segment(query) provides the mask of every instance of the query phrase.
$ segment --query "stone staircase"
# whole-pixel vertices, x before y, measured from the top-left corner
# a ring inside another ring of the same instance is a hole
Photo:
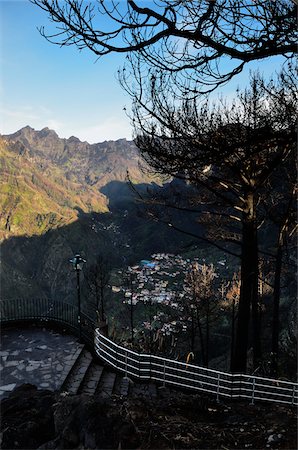
[[[79,394],[96,395],[104,399],[106,399],[114,395],[125,397],[129,396],[132,397],[145,396],[151,398],[158,396],[158,389],[154,383],[141,383],[133,381],[125,376],[115,372],[107,365],[92,357],[91,353],[84,347],[78,352],[77,357],[72,367],[64,381],[61,387],[61,391],[68,392],[71,394]]]

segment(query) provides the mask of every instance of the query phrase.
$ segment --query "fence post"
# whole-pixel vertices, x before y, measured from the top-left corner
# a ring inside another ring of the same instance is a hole
[[[163,368],[163,387],[165,387],[165,375],[166,369],[165,368],[166,366],[165,361],[164,359]]]
[[[217,392],[216,401],[219,402],[219,397],[220,381],[220,375],[218,372],[217,383]]]
[[[118,353],[118,351],[117,346],[115,351],[116,357],[116,365],[117,369],[119,364],[118,363],[119,358]]]
[[[292,402],[292,405],[294,405],[295,395],[295,391],[296,387],[297,386],[293,385],[292,400],[291,404]]]
[[[242,396],[242,380],[243,378],[241,373],[239,376],[240,383],[239,381],[239,386],[238,391],[237,393],[239,398],[243,397]],[[232,383],[233,389],[234,391],[234,387]],[[234,375],[233,377],[233,382],[234,380]]]
[[[125,350],[125,376],[127,379],[127,350]]]
[[[252,396],[251,405],[254,405],[254,401],[255,387],[255,378],[253,378],[253,383]]]

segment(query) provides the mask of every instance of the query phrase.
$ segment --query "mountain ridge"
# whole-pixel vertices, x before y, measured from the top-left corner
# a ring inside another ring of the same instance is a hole
[[[60,138],[56,132],[46,127],[40,130],[35,130],[29,125],[9,135],[0,135],[1,168],[0,201],[1,210],[0,223],[0,238],[5,239],[11,236],[41,234],[53,228],[72,222],[78,218],[78,210],[87,213],[95,212],[102,213],[109,211],[109,201],[107,197],[102,191],[110,183],[114,181],[126,182],[128,170],[131,178],[135,183],[151,183],[154,179],[141,168],[141,159],[134,143],[123,139],[92,144],[82,141],[74,136],[67,138]]]
[[[136,189],[145,195],[148,189],[159,189],[158,183],[163,186],[162,180],[143,170],[141,158],[134,143],[122,139],[95,144],[82,143],[74,137],[67,140],[58,138],[58,134],[47,129],[38,131],[26,127],[11,135],[0,136],[0,187],[1,297],[9,299],[25,296],[29,298],[44,297],[74,302],[73,277],[68,261],[78,251],[87,261],[87,266],[92,265],[98,255],[104,255],[113,267],[121,267],[132,264],[156,251],[169,251],[180,246],[182,239],[180,234],[159,223],[152,221],[141,211],[134,192],[127,183],[127,170],[131,180],[137,184]]]

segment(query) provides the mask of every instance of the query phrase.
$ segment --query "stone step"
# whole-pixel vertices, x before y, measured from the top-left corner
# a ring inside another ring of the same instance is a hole
[[[125,397],[129,395],[130,389],[130,383],[131,385],[130,379],[126,377],[122,377],[121,379],[120,388],[120,395]]]
[[[111,372],[105,369],[103,373],[99,384],[98,385],[96,392],[101,398],[107,398],[112,396],[113,394],[115,383],[116,377],[116,373]]]
[[[120,393],[121,389],[121,385],[122,377],[120,374],[117,374],[115,380],[113,392],[113,395],[117,395],[117,396],[121,395]]]
[[[72,394],[77,394],[81,384],[91,363],[93,358],[91,354],[88,350],[84,349],[70,372],[68,377],[63,385],[61,390],[68,392]]]
[[[59,383],[56,383],[56,388],[57,390],[60,386],[62,390],[62,388],[70,374],[76,364],[78,364],[79,359],[84,349],[84,344],[80,344],[78,343],[77,345],[78,347],[74,354],[66,357],[64,361],[64,367],[59,380]]]
[[[81,393],[89,395],[94,395],[95,393],[103,372],[104,368],[101,364],[97,364],[94,360],[90,365],[87,371],[78,391],[81,395]]]

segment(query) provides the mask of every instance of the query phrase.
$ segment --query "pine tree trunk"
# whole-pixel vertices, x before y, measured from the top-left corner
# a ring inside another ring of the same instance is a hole
[[[194,317],[194,313],[192,309],[191,310],[191,352],[194,353],[195,349],[195,328]]]
[[[234,353],[235,329],[235,304],[236,302],[234,297],[233,296],[232,313],[232,317],[231,338],[230,357],[230,369],[232,372],[232,366]]]
[[[255,357],[259,355],[260,351],[260,343],[258,316],[258,256],[257,233],[255,204],[253,192],[248,192],[246,198],[246,206],[242,220],[242,244],[241,267],[241,284],[238,311],[238,317],[235,344],[235,349],[231,365],[232,372],[246,373],[247,361],[248,339],[250,315],[250,309],[252,306],[253,326],[253,341]]]
[[[283,243],[280,235],[279,241],[276,258],[275,276],[274,281],[273,304],[272,334],[272,345],[271,350],[272,354],[271,359],[271,372],[272,376],[276,376],[278,371],[278,362],[279,340],[279,317],[280,295],[281,274],[282,264],[282,249]]]
[[[196,311],[197,315],[197,320],[199,332],[201,346],[202,360],[202,364],[205,365],[206,363],[205,352],[204,341],[202,329],[201,323],[200,321],[198,307]]]
[[[105,320],[104,307],[104,290],[102,286],[100,288],[100,295],[101,311],[101,320],[103,321]]]
[[[210,316],[209,299],[207,299],[207,306],[206,323],[206,366],[208,369],[209,361],[209,343],[210,325]]]

